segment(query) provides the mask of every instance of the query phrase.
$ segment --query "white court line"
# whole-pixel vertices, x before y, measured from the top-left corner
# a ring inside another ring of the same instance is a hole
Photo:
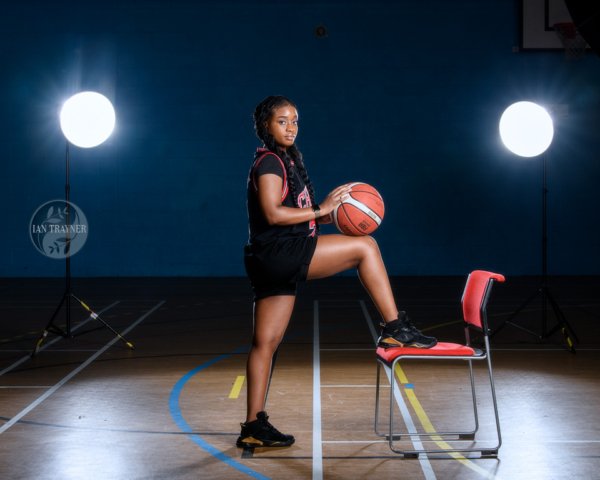
[[[315,300],[313,311],[313,451],[312,480],[322,480],[323,476],[322,453],[322,427],[321,418],[320,361],[319,314],[318,301]]]
[[[115,343],[121,339],[119,337],[115,337],[78,367],[62,379],[47,391],[13,417],[0,428],[0,434],[4,433],[22,418],[48,398],[53,394],[61,387],[83,370],[107,350]],[[127,334],[147,317],[159,308],[165,303],[165,299],[157,304],[150,310],[140,317],[126,329],[122,333],[123,336]]]
[[[52,349],[46,353],[62,353],[69,352],[67,353],[86,352],[95,352],[97,349]],[[0,353],[8,353],[27,352],[31,352],[31,349],[0,349]],[[58,340],[57,338],[53,340]]]
[[[374,440],[369,440],[325,440],[321,443],[328,444],[368,444],[383,443],[387,444],[389,442],[386,440]]]
[[[406,425],[408,433],[417,433],[417,430],[410,415],[410,413],[399,389],[398,382],[394,382],[394,396]],[[436,477],[432,467],[426,454],[420,454],[418,460],[421,465],[422,470],[426,480],[435,480]],[[374,328],[372,319],[367,309],[364,300],[359,301],[363,313],[375,344],[377,341],[378,335]],[[418,437],[413,437],[410,437],[415,449],[424,449],[423,445]],[[386,366],[384,369],[391,386],[391,375],[394,375],[390,368]]]
[[[371,385],[361,384],[345,384],[347,385],[341,384],[323,384],[322,383],[321,388],[375,388],[376,386],[375,384]]]
[[[0,386],[0,389],[47,389],[52,387],[50,385],[44,386],[21,386],[11,385],[8,385],[4,386]]]
[[[555,444],[560,444],[564,443],[571,444],[581,444],[596,443],[600,443],[600,440],[541,440],[540,443]]]
[[[31,359],[31,355],[27,355],[22,357],[11,365],[0,371],[0,376],[1,376],[9,372],[21,364]],[[39,349],[38,353],[63,338],[64,337],[58,336],[50,341],[46,343]],[[71,330],[73,332],[92,320],[92,316],[90,315],[85,320],[74,326]],[[121,300],[117,300],[97,313],[100,314],[108,310],[118,304]]]

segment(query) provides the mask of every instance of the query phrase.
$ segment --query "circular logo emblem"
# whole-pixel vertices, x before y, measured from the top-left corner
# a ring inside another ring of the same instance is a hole
[[[62,200],[51,200],[38,207],[31,218],[29,226],[30,239],[37,250],[46,257],[57,259],[62,259],[75,254],[83,247],[87,239],[88,231],[88,223],[83,211],[73,203]]]

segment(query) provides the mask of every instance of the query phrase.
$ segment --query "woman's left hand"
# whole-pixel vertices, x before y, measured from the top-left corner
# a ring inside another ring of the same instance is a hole
[[[320,205],[321,210],[324,216],[329,214],[346,198],[352,187],[350,183],[348,183],[337,187],[327,195],[325,199]]]

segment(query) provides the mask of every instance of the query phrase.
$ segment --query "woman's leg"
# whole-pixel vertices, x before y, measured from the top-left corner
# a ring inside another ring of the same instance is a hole
[[[314,279],[328,277],[345,270],[357,268],[360,279],[385,322],[389,322],[398,318],[398,311],[384,263],[376,241],[370,236],[323,235],[318,237],[316,249],[309,267],[307,279]]]
[[[265,400],[273,356],[283,337],[291,317],[296,297],[292,295],[278,295],[256,300],[254,307],[254,329],[252,346],[248,356],[247,367],[247,422],[256,420],[256,414],[265,409]]]
[[[372,299],[385,323],[377,343],[384,348],[402,346],[410,347],[427,348],[433,347],[438,341],[433,337],[425,336],[411,324],[405,312],[398,312],[388,276],[377,243],[372,237],[366,236],[355,237],[340,235],[323,235],[318,238],[316,248],[308,270],[307,279],[313,279],[327,277],[351,268],[357,268],[361,281]]]

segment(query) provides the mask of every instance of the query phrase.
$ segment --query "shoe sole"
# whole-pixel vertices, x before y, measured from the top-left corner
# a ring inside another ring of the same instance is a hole
[[[253,439],[251,441],[239,439],[237,440],[236,445],[239,448],[265,448],[286,447],[290,446],[295,443],[295,439],[289,441],[283,442],[266,442],[249,437]]]
[[[429,345],[427,344],[422,344],[417,342],[404,344],[396,340],[392,339],[393,343],[389,342],[382,341],[378,342],[378,346],[379,346],[385,349],[390,348],[417,348],[428,349],[434,347],[437,343],[437,341]]]

